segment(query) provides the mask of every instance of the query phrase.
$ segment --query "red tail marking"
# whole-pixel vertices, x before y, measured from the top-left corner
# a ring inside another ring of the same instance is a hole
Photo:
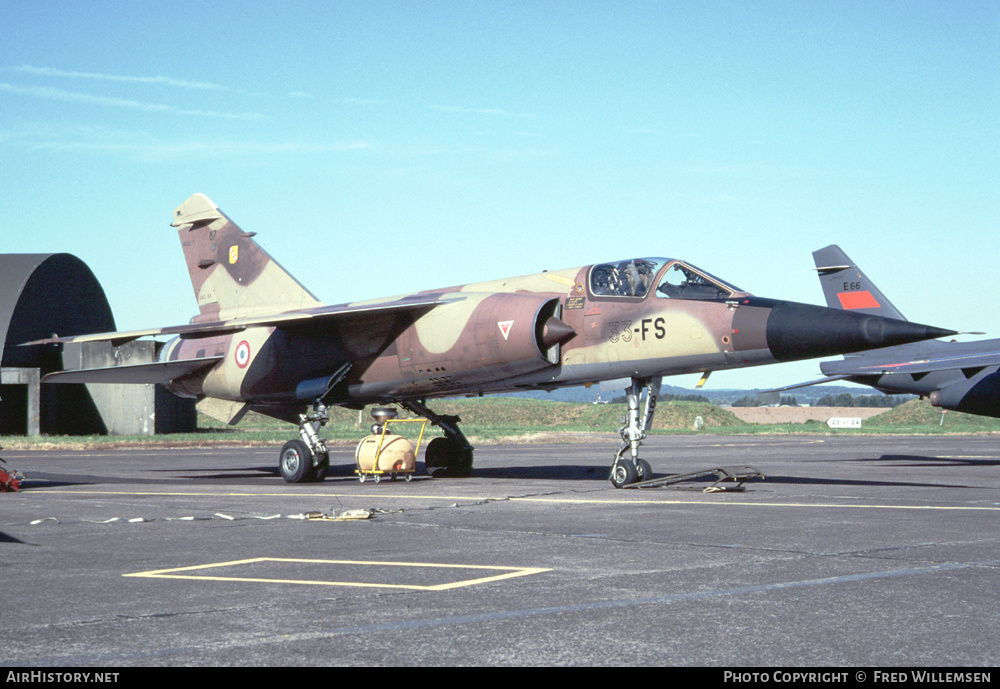
[[[848,310],[852,309],[873,308],[879,308],[880,305],[869,291],[854,292],[838,293],[838,297],[843,308]]]

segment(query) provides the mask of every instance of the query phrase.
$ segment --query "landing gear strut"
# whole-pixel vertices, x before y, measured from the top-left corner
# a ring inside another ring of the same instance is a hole
[[[329,421],[329,415],[325,406],[318,398],[314,403],[312,411],[306,414],[300,414],[299,431],[301,439],[290,440],[283,446],[279,458],[279,472],[286,482],[295,483],[321,481],[325,478],[329,465],[329,452],[325,444],[325,440],[318,435],[319,429]]]
[[[657,400],[661,385],[661,378],[638,378],[632,377],[626,390],[627,406],[627,413],[622,419],[623,425],[620,431],[622,442],[616,454],[609,478],[610,482],[617,488],[633,483],[651,478],[652,474],[650,464],[638,457],[638,450],[646,436],[645,432],[651,428]],[[647,388],[644,413],[640,416],[640,398],[643,387]]]
[[[457,425],[462,420],[456,415],[439,415],[430,410],[425,404],[412,400],[399,402],[399,404],[411,412],[429,420],[432,425],[440,427],[445,432],[445,437],[435,438],[428,443],[425,453],[425,465],[434,477],[467,477],[472,474],[473,448]]]

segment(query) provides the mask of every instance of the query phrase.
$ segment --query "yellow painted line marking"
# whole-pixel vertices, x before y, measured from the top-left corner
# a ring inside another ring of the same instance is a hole
[[[323,498],[345,498],[375,501],[425,500],[454,502],[458,501],[531,502],[562,504],[641,505],[687,505],[721,507],[764,507],[876,509],[958,511],[1000,511],[1000,506],[955,506],[830,503],[733,502],[723,502],[707,496],[705,500],[681,500],[666,498],[655,499],[617,498],[606,499],[574,498],[449,495],[434,496],[430,495],[351,494],[331,493],[224,493],[190,492],[122,491],[104,491],[46,489],[30,491],[34,494],[45,493],[140,496],[233,497],[277,497],[302,499]],[[634,494],[634,489],[626,492]]]
[[[920,505],[895,505],[835,503],[787,503],[765,502],[744,503],[683,500],[623,500],[619,501],[579,499],[527,498],[510,498],[511,501],[549,502],[564,503],[599,504],[654,504],[745,507],[838,508],[863,509],[900,509],[929,510],[973,510],[1000,511],[1000,507],[974,506],[942,506]]]
[[[999,457],[993,453],[989,455],[936,455],[932,458],[955,459],[995,459]]]
[[[405,589],[427,591],[441,591],[553,571],[549,568],[537,568],[429,563],[417,563],[382,561],[326,560],[314,559],[261,557],[248,559],[175,568],[123,574],[122,577],[180,579],[214,581],[246,582],[380,588]],[[358,581],[336,581],[200,575],[179,573],[208,569],[237,566],[265,562],[398,567],[482,570],[501,571],[501,574],[432,585],[395,584]]]
[[[211,492],[189,491],[121,491],[88,490],[66,489],[32,489],[31,494],[51,493],[56,494],[146,496],[220,497],[276,497],[300,499],[325,498],[359,498],[375,500],[381,499],[394,500],[439,500],[443,501],[470,500],[480,501],[489,500],[501,501],[510,499],[507,495],[489,496],[465,495],[419,495],[411,493],[395,495],[385,494],[331,493],[281,492],[277,493],[265,492]]]
[[[799,440],[789,439],[786,441],[777,441],[752,443],[752,447],[779,446],[787,446],[793,444],[805,445],[820,444],[826,443],[826,439],[803,439]],[[695,444],[693,443],[682,446],[695,448],[700,447],[740,447],[745,448],[751,443],[737,443],[733,442],[725,443],[702,444]]]

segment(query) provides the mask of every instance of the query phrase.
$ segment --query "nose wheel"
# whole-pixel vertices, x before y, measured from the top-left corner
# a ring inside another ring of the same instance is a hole
[[[629,459],[625,459],[616,462],[612,467],[609,479],[612,484],[615,488],[621,488],[626,485],[636,482],[638,474],[636,466]]]
[[[621,488],[634,483],[648,480],[652,478],[652,472],[651,467],[646,460],[639,459],[634,465],[629,458],[620,458],[612,467],[609,479],[612,484],[616,488]]]

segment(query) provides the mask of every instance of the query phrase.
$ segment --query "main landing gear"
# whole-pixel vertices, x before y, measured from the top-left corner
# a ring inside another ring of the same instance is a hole
[[[622,441],[612,465],[609,480],[617,488],[652,478],[651,466],[646,461],[639,458],[638,450],[651,426],[661,385],[661,378],[638,378],[632,377],[626,390],[627,406],[627,413],[622,419],[623,425],[620,431]],[[644,413],[640,416],[640,399],[643,387],[647,388]]]
[[[399,404],[411,412],[426,419],[443,430],[445,437],[435,438],[428,443],[425,453],[425,465],[433,477],[467,477],[472,475],[473,448],[457,425],[462,420],[456,415],[439,415],[430,410],[425,404],[412,400],[399,402]]]
[[[323,438],[319,437],[319,429],[329,421],[328,408],[317,398],[310,413],[299,415],[299,433],[302,438],[288,441],[282,448],[279,458],[279,471],[285,482],[298,483],[321,481],[325,478],[329,465],[329,451]],[[422,403],[415,401],[400,401],[400,405],[413,413],[425,418],[444,431],[445,437],[435,438],[428,443],[425,453],[425,463],[428,470],[434,477],[468,477],[472,474],[473,448],[458,426],[461,418],[456,415],[437,415]]]
[[[319,429],[329,421],[329,415],[325,406],[318,398],[314,403],[312,411],[306,414],[299,414],[299,433],[302,438],[288,441],[282,448],[279,458],[279,471],[285,482],[296,483],[323,481],[329,467],[329,452],[325,444],[325,440],[318,435]]]

